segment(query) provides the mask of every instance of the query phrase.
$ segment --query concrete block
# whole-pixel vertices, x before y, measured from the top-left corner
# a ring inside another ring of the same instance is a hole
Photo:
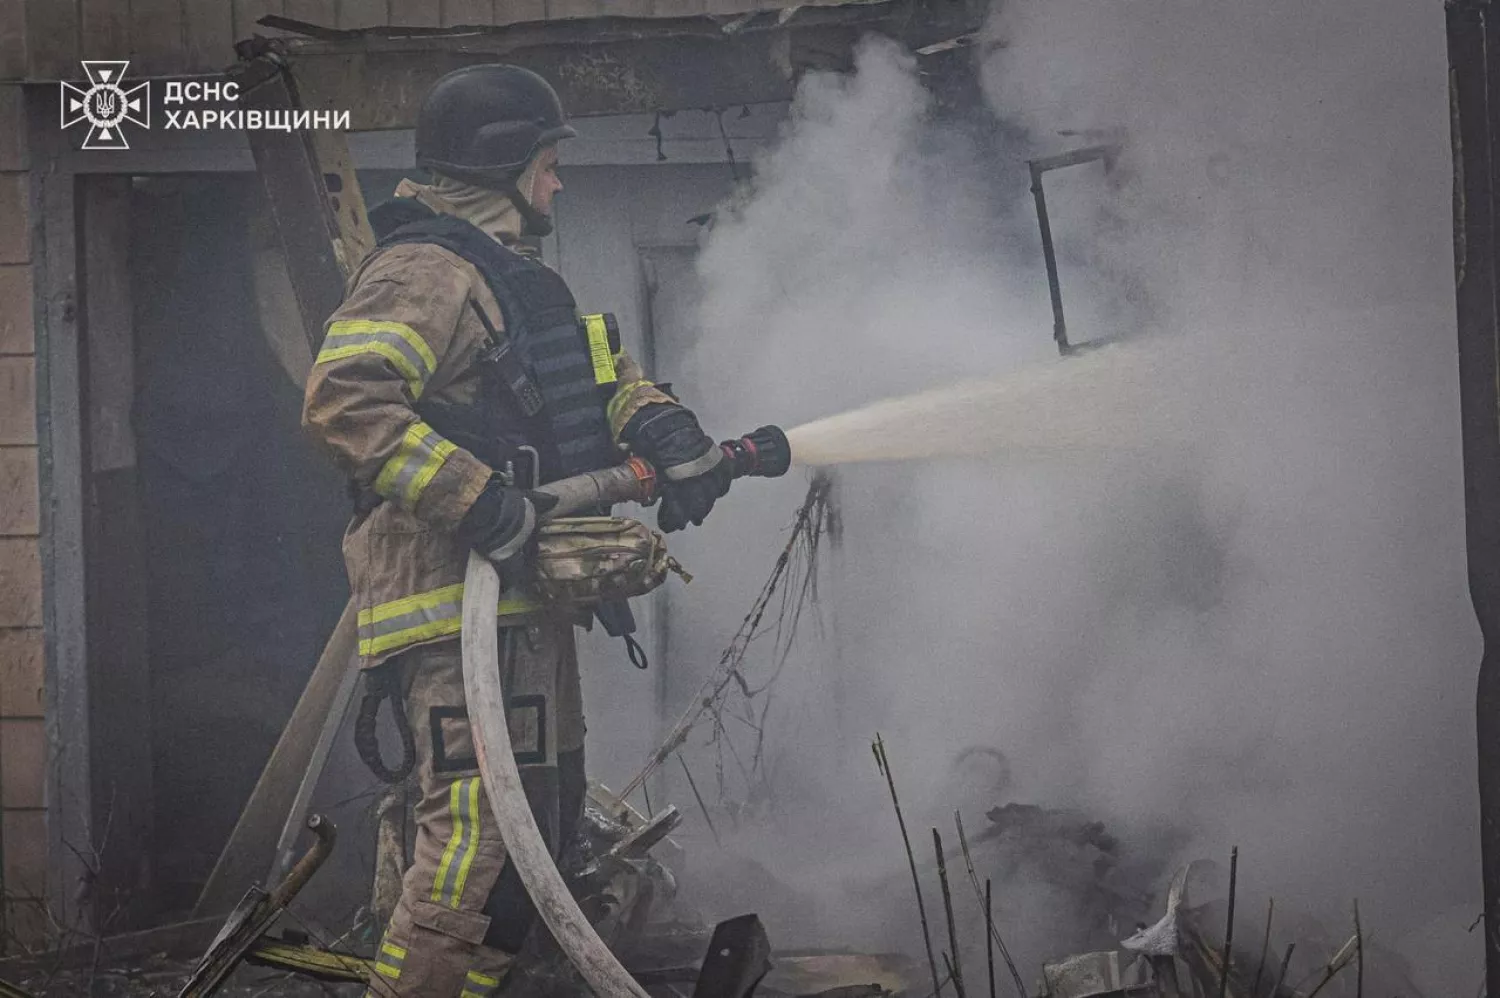
[[[0,447],[0,536],[37,536],[39,531],[38,449],[32,446]]]
[[[40,544],[37,538],[12,538],[0,538],[0,628],[42,627],[42,575],[40,567]]]
[[[0,173],[0,263],[30,263],[31,253],[29,198],[29,174],[22,172]]]
[[[32,355],[35,349],[35,325],[32,272],[29,264],[0,265],[0,356],[17,354]]]
[[[44,804],[44,788],[47,765],[47,748],[43,719],[0,719],[0,808],[41,808]]]
[[[13,628],[0,631],[0,717],[43,718],[44,674],[44,646],[43,631],[39,628]]]
[[[31,356],[0,357],[0,445],[36,444],[35,364]]]
[[[48,844],[45,823],[45,811],[39,810],[6,810],[0,813],[0,847],[3,851],[3,874],[6,893],[24,897],[42,897],[46,894]]]

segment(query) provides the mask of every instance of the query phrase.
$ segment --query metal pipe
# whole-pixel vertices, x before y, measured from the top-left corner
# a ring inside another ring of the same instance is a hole
[[[1038,217],[1044,258],[1054,319],[1054,339],[1061,354],[1068,351],[1067,333],[1064,319],[1057,262],[1042,180],[1044,168],[1034,162],[1029,164],[1031,177],[1031,191],[1034,197]]]
[[[1496,160],[1497,113],[1500,109],[1500,28],[1489,0],[1450,0],[1446,10],[1452,117],[1455,275],[1469,591],[1484,643],[1475,698],[1481,861],[1485,930],[1483,934],[1488,994],[1500,996],[1500,487],[1496,487],[1500,458],[1500,400],[1497,396],[1497,374],[1500,370],[1500,311],[1497,307],[1500,266],[1496,244],[1496,183],[1500,178],[1500,161]]]

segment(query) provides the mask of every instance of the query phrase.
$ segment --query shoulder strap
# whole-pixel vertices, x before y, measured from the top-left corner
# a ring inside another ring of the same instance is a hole
[[[420,206],[428,214],[396,226],[380,238],[378,246],[382,248],[403,243],[423,242],[435,244],[454,253],[476,267],[500,307],[505,328],[512,339],[521,339],[528,322],[524,306],[506,278],[532,264],[523,257],[506,248],[469,222],[454,216],[440,214]]]

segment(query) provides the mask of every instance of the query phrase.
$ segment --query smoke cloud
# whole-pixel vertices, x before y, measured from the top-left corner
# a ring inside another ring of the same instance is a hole
[[[1047,175],[1070,327],[1080,339],[1120,335],[1159,368],[1155,400],[1192,426],[1194,447],[1109,461],[1113,442],[1140,444],[1130,409],[1113,409],[1106,348],[1072,398],[1098,446],[1039,459],[1008,454],[850,467],[840,474],[845,539],[825,568],[821,625],[780,679],[768,739],[777,796],[774,828],[731,836],[729,848],[793,884],[772,917],[811,941],[911,947],[915,926],[889,804],[866,743],[883,732],[919,843],[962,807],[972,835],[985,826],[984,809],[1015,800],[1078,810],[1104,821],[1159,876],[1184,859],[1241,849],[1241,898],[1253,910],[1269,895],[1341,926],[1356,896],[1375,939],[1422,962],[1463,934],[1453,911],[1479,911],[1471,697],[1480,644],[1465,590],[1444,43],[1439,8],[1401,2],[1011,0],[993,16],[980,51],[985,98],[1003,126],[993,147],[938,119],[912,56],[883,41],[863,44],[853,75],[806,78],[779,143],[758,163],[754,190],[719,219],[700,256],[702,340],[684,365],[694,404],[713,427],[801,422],[963,379],[1076,362],[1058,359],[1024,160],[1117,136],[1124,146],[1113,172],[1091,164]],[[772,552],[805,481],[739,485],[705,531],[683,538],[684,559],[701,575],[672,624],[707,663],[753,597]],[[1024,872],[996,882],[1001,926],[1020,939],[1026,978],[1076,940],[1076,897]],[[1471,991],[1480,974],[1475,958],[1459,968],[1417,967],[1435,993]],[[1035,411],[1001,402],[952,417],[1039,429]],[[885,884],[879,906],[859,894],[859,884]]]

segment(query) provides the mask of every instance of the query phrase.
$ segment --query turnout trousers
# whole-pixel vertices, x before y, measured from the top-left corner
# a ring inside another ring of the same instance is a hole
[[[486,998],[503,993],[505,979],[528,932],[541,923],[513,865],[509,864],[480,774],[469,729],[459,642],[455,640],[415,648],[398,656],[404,704],[415,741],[419,796],[414,808],[416,831],[414,858],[403,879],[401,896],[376,955],[366,994],[389,998]],[[500,638],[502,683],[507,697],[510,738],[532,811],[556,858],[573,834],[586,790],[583,768],[584,727],[578,666],[571,621],[548,617],[530,626],[502,628]]]

